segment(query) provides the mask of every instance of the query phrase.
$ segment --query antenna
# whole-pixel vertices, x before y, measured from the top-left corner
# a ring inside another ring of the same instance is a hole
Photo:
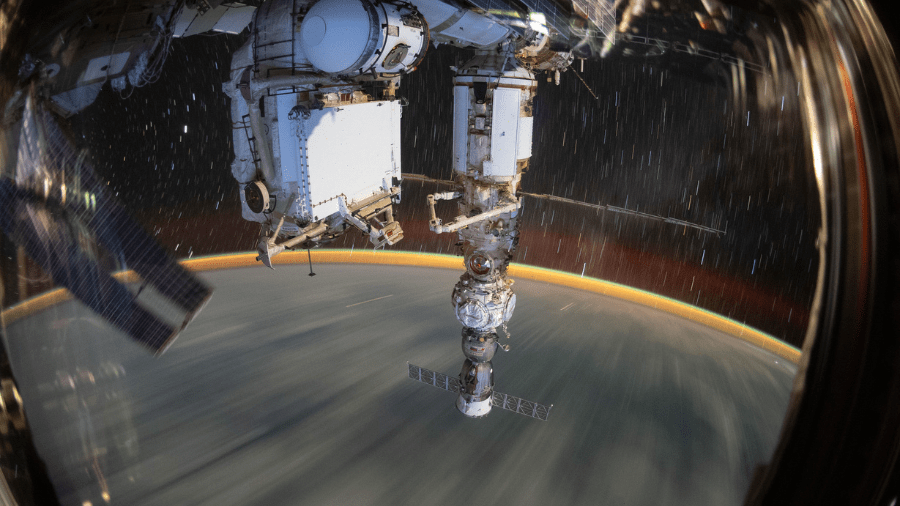
[[[690,227],[706,232],[715,233],[717,236],[721,234],[724,235],[725,231],[702,225],[692,223],[687,221],[669,217],[665,217],[610,205],[592,204],[556,196],[541,194],[535,194],[519,191],[520,195],[571,204],[603,211],[607,211],[634,216],[681,226]]]
[[[311,259],[310,247],[307,248],[310,273],[307,275],[311,277],[316,275],[313,271]]]
[[[570,67],[573,72],[578,78],[587,90],[589,91],[596,101],[598,106],[600,103],[600,99],[597,94],[593,91],[580,74],[572,67]],[[581,59],[581,72],[585,71],[584,70],[584,59]]]

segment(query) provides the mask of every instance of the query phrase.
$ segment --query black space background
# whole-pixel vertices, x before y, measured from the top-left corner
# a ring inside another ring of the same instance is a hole
[[[811,189],[800,150],[800,123],[787,112],[737,110],[725,87],[712,85],[685,72],[664,71],[639,61],[585,62],[584,78],[600,97],[598,102],[569,71],[558,88],[538,76],[533,156],[521,189],[590,202],[620,206],[727,230],[723,237],[678,227],[527,198],[521,241],[515,260],[616,281],[659,293],[721,313],[799,345],[806,325],[814,280],[816,212],[809,207]],[[228,78],[229,54],[242,43],[240,36],[210,35],[175,41],[159,82],[133,91],[126,100],[106,88],[94,105],[70,121],[83,146],[89,149],[97,171],[109,181],[110,187],[161,242],[179,257],[252,249],[258,226],[241,221],[236,186],[229,173],[232,154],[229,106],[220,84]],[[400,93],[411,101],[404,113],[402,132],[402,171],[448,179],[452,117],[451,65],[465,58],[466,53],[448,48],[431,49],[420,69],[404,78]],[[427,233],[424,198],[433,186],[407,182],[398,215],[408,237],[397,247],[415,251],[455,252],[455,238]],[[350,233],[338,247],[366,247],[365,239]],[[895,22],[888,15],[891,38],[896,43]],[[874,5],[885,20],[885,2]]]

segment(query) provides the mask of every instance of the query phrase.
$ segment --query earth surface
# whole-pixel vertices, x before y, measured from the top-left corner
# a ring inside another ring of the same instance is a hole
[[[493,361],[497,391],[554,406],[546,423],[495,408],[485,419],[468,419],[455,410],[453,394],[407,379],[407,362],[456,376],[462,364],[460,325],[454,317],[449,295],[461,272],[447,269],[323,263],[310,278],[307,266],[241,268],[201,274],[216,290],[209,304],[163,356],[156,358],[118,333],[78,302],[67,301],[9,326],[10,355],[37,444],[62,504],[209,504],[410,505],[494,504],[741,505],[755,467],[767,461],[776,444],[797,366],[775,355],[703,325],[641,305],[547,283],[519,280],[514,286],[519,302],[510,324],[510,353],[499,352]]]

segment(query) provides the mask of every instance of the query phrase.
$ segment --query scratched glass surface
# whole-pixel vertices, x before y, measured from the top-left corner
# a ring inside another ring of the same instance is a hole
[[[749,53],[726,55],[751,62],[739,73],[735,66],[701,55],[672,51],[666,57],[652,56],[653,47],[637,41],[622,41],[621,53],[599,61],[575,61],[557,86],[538,75],[532,160],[520,188],[526,193],[521,238],[514,261],[609,280],[657,293],[716,312],[799,346],[805,331],[815,278],[818,206],[806,153],[798,83],[785,70],[771,69],[765,47],[742,48],[746,37],[733,45]],[[77,120],[96,165],[122,199],[178,257],[254,249],[256,225],[240,221],[237,186],[227,170],[232,156],[229,109],[220,85],[226,78],[229,55],[241,39],[224,35],[175,41],[158,86],[136,89],[126,101],[108,90]],[[466,58],[466,52],[444,46],[431,50],[421,66],[403,79],[400,94],[409,99],[402,122],[402,172],[451,180],[452,66]],[[455,234],[436,235],[428,231],[425,194],[446,189],[409,178],[398,213],[406,236],[394,249],[457,254]],[[536,197],[528,194],[559,196],[580,203],[632,210],[708,228],[712,231]],[[367,238],[351,231],[333,247],[366,248]]]
[[[65,504],[245,504],[452,503],[470,499],[473,482],[490,503],[740,504],[757,465],[766,463],[777,441],[797,365],[709,327],[649,307],[558,285],[551,271],[602,280],[656,294],[727,318],[799,348],[807,329],[817,276],[820,209],[803,106],[807,100],[788,52],[781,18],[731,8],[727,20],[698,16],[687,9],[647,10],[632,18],[607,55],[575,59],[557,84],[540,72],[534,107],[533,153],[519,189],[524,203],[513,264],[547,269],[516,283],[519,307],[509,323],[511,349],[495,362],[498,389],[518,403],[481,420],[467,420],[454,409],[451,382],[460,366],[459,327],[449,301],[460,270],[315,263],[307,265],[227,270],[202,275],[217,289],[209,304],[163,357],[155,359],[72,300],[6,327],[6,341],[38,446],[58,499]],[[247,40],[241,35],[203,35],[174,40],[157,81],[122,94],[104,86],[92,106],[64,121],[66,130],[114,196],[170,254],[179,259],[255,250],[260,225],[242,220],[239,188],[231,173],[233,120],[222,83],[229,79],[231,54]],[[444,45],[430,48],[420,67],[401,79],[403,200],[394,209],[405,239],[388,250],[459,255],[458,235],[431,233],[426,195],[447,190],[452,175],[453,74],[471,53]],[[3,237],[4,308],[52,289],[54,281],[8,237]],[[371,250],[367,237],[352,230],[322,249]],[[536,420],[517,416],[523,400],[547,409]],[[426,368],[436,390],[409,380],[417,366]]]

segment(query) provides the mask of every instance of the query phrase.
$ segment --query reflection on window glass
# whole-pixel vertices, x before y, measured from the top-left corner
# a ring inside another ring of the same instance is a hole
[[[2,371],[13,453],[4,475],[21,502],[73,504],[326,504],[457,503],[473,499],[492,504],[741,504],[758,469],[768,464],[778,443],[820,283],[821,182],[815,176],[817,144],[804,72],[791,52],[800,11],[762,7],[758,13],[711,2],[652,3],[593,0],[373,2],[369,0],[108,3],[72,2],[45,20],[31,4],[10,5],[3,30],[4,75],[2,269],[6,371]]]

